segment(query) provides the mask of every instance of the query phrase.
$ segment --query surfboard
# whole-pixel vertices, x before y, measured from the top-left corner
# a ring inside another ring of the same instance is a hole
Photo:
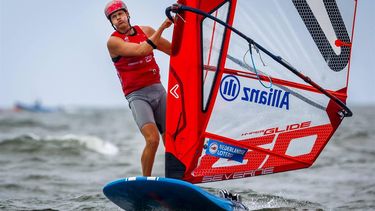
[[[121,208],[125,210],[196,210],[218,210],[222,211],[241,210],[247,210],[246,206],[239,202],[217,196],[210,193],[197,186],[185,181],[175,179],[158,177],[128,177],[130,178],[119,179],[108,184],[102,189],[106,197]]]

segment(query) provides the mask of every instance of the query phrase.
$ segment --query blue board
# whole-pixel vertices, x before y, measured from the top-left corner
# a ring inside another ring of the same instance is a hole
[[[121,179],[108,184],[102,189],[107,198],[123,209],[128,210],[152,210],[156,209],[169,210],[233,210],[247,210],[247,208],[242,204],[238,202],[216,196],[190,183],[175,179],[155,177],[131,177],[129,178]]]

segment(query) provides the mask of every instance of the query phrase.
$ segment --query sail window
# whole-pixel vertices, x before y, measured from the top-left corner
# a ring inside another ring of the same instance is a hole
[[[202,22],[202,41],[203,69],[202,73],[203,91],[203,110],[206,110],[216,76],[217,70],[219,66],[220,57],[223,43],[224,39],[225,27],[222,25],[206,17]],[[229,8],[229,2],[226,2],[218,8],[212,11],[210,14],[217,18],[226,22],[228,16]]]

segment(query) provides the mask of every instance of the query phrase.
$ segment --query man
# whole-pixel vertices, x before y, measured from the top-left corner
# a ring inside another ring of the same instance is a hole
[[[123,91],[131,109],[135,120],[146,142],[141,158],[142,172],[144,176],[151,176],[155,156],[159,143],[159,131],[162,136],[164,142],[165,120],[166,92],[160,81],[159,68],[154,58],[153,50],[157,49],[169,55],[171,51],[171,46],[170,42],[161,37],[163,31],[173,23],[167,19],[163,22],[160,27],[156,30],[148,26],[131,26],[129,12],[125,3],[120,0],[113,0],[106,5],[105,10],[105,14],[115,30],[110,37],[107,43],[108,50],[116,69],[121,82]]]

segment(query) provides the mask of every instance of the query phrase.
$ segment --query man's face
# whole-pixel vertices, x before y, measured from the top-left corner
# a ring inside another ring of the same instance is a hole
[[[123,10],[118,10],[120,11],[117,11],[110,16],[110,19],[114,26],[118,29],[127,29],[129,27],[128,18],[128,13]]]

